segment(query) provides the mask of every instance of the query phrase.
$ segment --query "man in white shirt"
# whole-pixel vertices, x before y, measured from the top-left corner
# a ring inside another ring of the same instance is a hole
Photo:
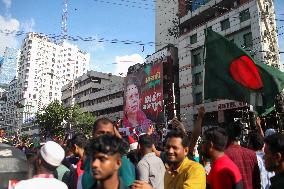
[[[54,178],[53,173],[56,169],[61,163],[64,158],[65,154],[65,153],[62,147],[58,144],[52,141],[48,141],[46,144],[41,147],[40,152],[39,152],[35,162],[36,170],[36,174],[32,179],[26,180],[21,181],[15,185],[15,189],[67,189],[67,185],[64,183]]]
[[[153,150],[154,141],[152,137],[146,134],[141,136],[140,136],[138,144],[138,149],[140,153],[143,157],[142,158],[138,163],[137,166],[137,170],[138,180],[144,181],[150,184],[153,188],[158,189],[164,189],[164,183],[165,167],[161,159],[155,155],[155,151],[154,153]]]

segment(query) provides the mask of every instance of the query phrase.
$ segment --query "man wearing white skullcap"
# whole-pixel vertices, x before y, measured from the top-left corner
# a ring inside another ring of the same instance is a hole
[[[61,163],[65,156],[65,153],[62,147],[58,144],[52,141],[49,141],[43,145],[40,150],[36,159],[35,165],[36,167],[36,175],[31,179],[22,181],[16,184],[15,189],[67,189],[67,188],[66,184],[54,178],[53,173],[56,169]]]

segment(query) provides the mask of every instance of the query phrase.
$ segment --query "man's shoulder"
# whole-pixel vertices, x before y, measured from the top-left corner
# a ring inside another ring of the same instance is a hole
[[[189,172],[196,171],[200,171],[205,173],[205,170],[203,166],[199,163],[194,161],[187,158],[183,161],[185,161],[185,164],[182,166],[187,167],[187,171]]]
[[[38,187],[45,189],[51,188],[56,189],[66,189],[68,188],[66,184],[62,182],[61,181],[54,178],[32,178],[32,179],[20,181],[20,182],[16,184],[15,189],[23,189],[30,188],[28,189],[40,188]]]

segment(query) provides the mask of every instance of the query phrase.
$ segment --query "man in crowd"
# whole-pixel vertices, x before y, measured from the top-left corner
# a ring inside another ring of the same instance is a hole
[[[165,176],[165,181],[164,183],[165,189],[179,188],[186,189],[205,189],[206,185],[206,180],[205,171],[203,167],[198,163],[188,159],[187,156],[189,150],[188,147],[189,142],[188,141],[188,137],[182,131],[176,130],[178,131],[171,131],[167,136],[165,148],[166,158],[166,162],[168,163],[168,167]]]
[[[271,178],[271,184],[270,189],[283,189],[284,187],[284,134],[274,134],[265,138],[264,143],[265,141],[264,154],[265,152],[264,159],[265,163],[265,167],[267,171],[273,171],[275,172],[275,176]]]
[[[122,164],[122,156],[124,152],[124,147],[122,139],[112,135],[102,135],[91,141],[91,143],[89,147],[88,152],[91,158],[91,164],[92,174],[96,181],[97,181],[93,187],[95,189],[120,189],[127,188],[123,181],[119,178],[118,171]]]
[[[205,157],[206,158],[210,158],[212,163],[210,172],[207,178],[207,183],[211,189],[243,189],[243,185],[242,178],[240,172],[238,168],[227,155],[223,154],[227,144],[227,135],[225,130],[219,127],[215,127],[210,129],[205,132],[203,139],[202,147],[202,151]]]
[[[249,134],[249,147],[253,150],[255,151],[257,157],[258,165],[260,173],[261,189],[268,189],[271,184],[270,182],[270,178],[275,175],[274,174],[273,172],[269,172],[265,169],[264,162],[264,158],[263,160],[264,154],[263,148],[264,146],[264,138],[261,133],[257,132],[259,131],[255,131]]]
[[[41,147],[41,148],[36,159],[35,166],[36,171],[36,175],[31,179],[22,181],[16,184],[15,189],[39,189],[37,188],[46,189],[67,189],[67,188],[66,184],[56,179],[55,179],[53,174],[58,166],[59,166],[64,158],[65,154],[65,153],[62,147],[58,144],[52,141],[50,141]]]
[[[87,139],[85,135],[81,133],[77,133],[79,134],[75,134],[71,140],[72,147],[74,155],[78,156],[80,158],[76,166],[77,166],[76,169],[75,182],[75,186],[77,186],[78,178],[82,175],[84,171],[81,169],[83,165],[85,149],[87,145],[88,140]]]
[[[5,129],[4,128],[0,128],[0,143],[8,143],[9,142],[5,137]]]
[[[114,135],[120,138],[121,138],[120,134],[114,126],[112,121],[107,118],[100,118],[95,121],[93,128],[93,137],[94,139],[102,135],[108,134],[109,135]],[[126,186],[129,186],[134,182],[135,178],[135,167],[125,155],[123,155],[122,158],[122,164],[119,170],[119,175],[121,179],[122,179]],[[88,156],[84,164],[84,172],[82,178],[82,183],[83,189],[91,189],[95,182],[94,178],[92,176],[90,168],[90,159]]]
[[[137,174],[138,180],[141,180],[146,182],[150,184],[153,188],[158,189],[164,189],[164,183],[165,167],[161,159],[157,157],[153,151],[153,149],[154,141],[152,137],[146,134],[141,136],[140,137],[138,143],[138,148],[139,152],[142,156],[142,159],[138,162],[137,167]]]
[[[239,121],[227,126],[226,129],[228,134],[228,138],[229,140],[227,149],[225,150],[225,154],[236,164],[239,169],[242,176],[243,181],[244,185],[244,189],[259,189],[260,187],[260,175],[259,171],[258,164],[255,152],[249,149],[245,148],[240,145],[240,138],[242,130],[242,123]]]

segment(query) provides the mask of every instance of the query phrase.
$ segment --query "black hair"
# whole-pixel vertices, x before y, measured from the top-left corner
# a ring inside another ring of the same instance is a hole
[[[0,128],[0,132],[1,130],[6,131],[4,128]]]
[[[217,149],[219,151],[224,151],[227,145],[228,137],[225,129],[224,129],[220,127],[214,127],[205,131],[204,136],[205,141],[209,141],[212,142],[216,150]]]
[[[93,127],[93,133],[97,128],[97,126],[101,123],[105,125],[108,124],[112,124],[114,127],[112,120],[108,119],[110,118],[103,117],[98,119],[94,122]]]
[[[87,142],[87,137],[82,133],[77,133],[79,134],[75,134],[71,140],[72,145],[73,145],[77,144],[76,145],[81,148],[85,148],[87,144],[88,140]]]
[[[153,137],[147,134],[140,136],[138,141],[138,145],[139,144],[141,148],[145,149],[146,148],[152,148],[152,147],[154,143]]]
[[[188,137],[185,133],[180,130],[173,130],[171,131],[167,134],[166,139],[167,140],[171,138],[181,138],[182,140],[182,146],[184,147],[188,147],[189,143]]]
[[[281,134],[277,133],[272,135],[271,135],[265,138],[264,141],[265,143],[269,145],[269,148],[271,152],[275,154],[276,153],[281,153],[282,158],[284,161],[284,134]]]
[[[259,132],[255,131],[251,133],[250,132],[249,139],[249,144],[252,146],[253,150],[261,150],[263,148],[264,144],[264,138]]]
[[[125,151],[124,147],[124,143],[122,139],[116,136],[105,134],[107,135],[102,135],[96,138],[91,140],[87,148],[88,154],[92,156],[97,153],[101,153],[105,154],[110,155],[118,154],[123,155]]]
[[[231,140],[235,140],[235,141],[240,139],[241,133],[242,133],[242,129],[243,125],[240,120],[237,121],[232,123],[227,126],[226,129],[228,136],[229,139]]]

